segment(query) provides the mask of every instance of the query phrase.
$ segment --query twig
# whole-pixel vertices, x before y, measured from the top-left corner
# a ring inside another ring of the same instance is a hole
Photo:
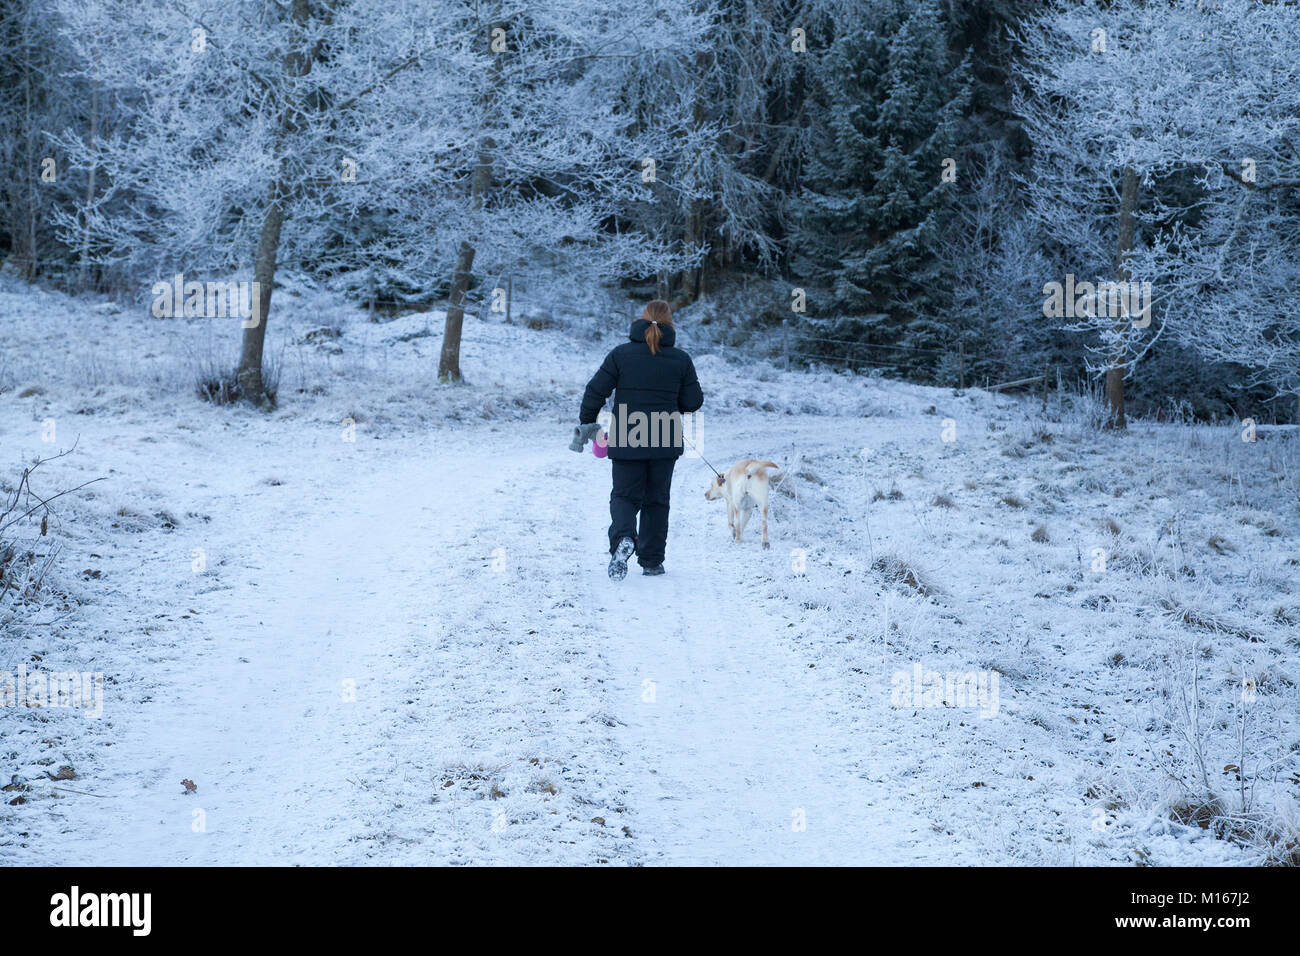
[[[31,622],[26,626],[50,626],[70,616],[74,612],[70,610],[48,621],[42,622]]]
[[[79,434],[71,447],[57,454],[44,458],[39,458],[28,468],[24,468],[17,487],[14,491],[12,501],[6,509],[0,513],[0,520],[8,516],[18,504],[25,486],[29,495],[33,494],[30,488],[30,475],[43,464],[69,455],[75,450],[79,442]]]
[[[0,526],[0,531],[3,531],[17,522],[30,515],[39,508],[65,495],[81,489],[92,483],[102,480],[107,480],[107,476],[101,476],[101,477],[93,479],[75,487],[64,491],[52,496],[48,499],[41,500],[38,498],[39,503],[20,516]]]

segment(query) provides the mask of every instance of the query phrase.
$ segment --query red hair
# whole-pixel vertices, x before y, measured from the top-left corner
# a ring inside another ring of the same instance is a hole
[[[644,309],[641,318],[651,323],[650,327],[645,331],[645,340],[650,349],[651,355],[658,354],[661,337],[660,326],[673,326],[672,313],[668,302],[657,299],[647,304]]]

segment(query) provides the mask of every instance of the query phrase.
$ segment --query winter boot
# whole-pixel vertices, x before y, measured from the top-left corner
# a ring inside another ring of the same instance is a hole
[[[611,580],[620,581],[626,577],[628,561],[635,550],[635,542],[629,537],[623,537],[618,542],[611,556],[608,568],[608,574]]]

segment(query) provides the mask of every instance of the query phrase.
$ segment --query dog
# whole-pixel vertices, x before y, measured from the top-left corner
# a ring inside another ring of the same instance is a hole
[[[727,504],[729,525],[735,542],[739,543],[744,529],[756,506],[761,512],[763,549],[770,549],[768,534],[769,469],[779,472],[780,466],[773,462],[744,458],[731,467],[725,476],[717,475],[704,494],[707,500],[724,499]]]

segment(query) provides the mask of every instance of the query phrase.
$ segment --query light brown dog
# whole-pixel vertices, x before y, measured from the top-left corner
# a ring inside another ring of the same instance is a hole
[[[735,542],[739,543],[744,529],[755,507],[761,511],[763,549],[770,548],[768,533],[769,469],[779,471],[781,467],[774,462],[745,458],[735,463],[725,475],[716,476],[705,493],[706,500],[724,499],[727,504],[729,525]]]

